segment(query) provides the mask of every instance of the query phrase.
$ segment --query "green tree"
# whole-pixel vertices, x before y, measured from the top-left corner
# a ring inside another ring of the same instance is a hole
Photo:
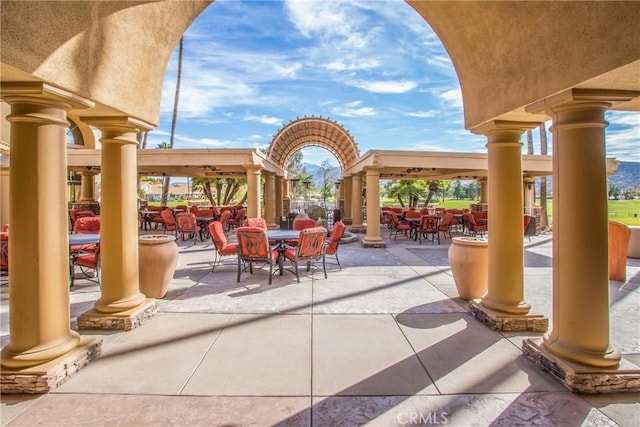
[[[466,190],[462,184],[460,180],[455,180],[453,183],[453,194],[452,192],[453,197],[457,200],[463,200],[466,195]]]
[[[610,184],[609,187],[608,193],[608,197],[617,200],[619,199],[621,194],[622,194],[622,190],[619,185],[614,184]]]
[[[324,160],[317,172],[321,186],[320,190],[323,201],[326,205],[327,198],[332,196],[334,187],[334,183],[337,178],[335,169],[333,169],[332,165],[329,159]]]

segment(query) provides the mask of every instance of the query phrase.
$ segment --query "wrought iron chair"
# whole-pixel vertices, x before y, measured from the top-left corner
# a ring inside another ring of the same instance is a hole
[[[394,235],[394,240],[397,239],[398,233],[402,233],[405,237],[409,238],[409,233],[411,230],[411,226],[406,223],[401,223],[394,211],[389,217],[392,222],[392,226],[390,230],[390,237]]]
[[[197,223],[196,216],[192,213],[180,213],[176,215],[176,234],[180,233],[183,241],[186,240],[184,236],[188,236],[193,239],[195,245],[199,234],[201,230]]]
[[[166,209],[161,212],[161,217],[163,221],[164,234],[168,231],[172,232],[172,234],[176,234],[177,238],[177,225],[175,217],[173,213],[170,209]]]
[[[341,239],[343,237],[346,226],[342,221],[338,221],[333,225],[333,229],[328,242],[325,249],[325,259],[327,255],[334,256],[337,264],[341,271],[341,265],[339,261],[338,254],[338,250]]]
[[[218,221],[212,221],[208,226],[210,236],[211,236],[215,248],[214,257],[214,261],[212,271],[216,268],[214,267],[221,265],[223,257],[237,254],[237,245],[228,243],[222,224]]]
[[[443,234],[443,235],[446,239],[447,233],[449,234],[449,238],[451,239],[451,233],[450,228],[452,224],[453,216],[453,214],[449,212],[445,212],[443,216],[438,228]]]
[[[482,237],[487,231],[487,224],[481,225],[477,224],[474,217],[471,213],[465,213],[464,216],[467,228],[472,237],[479,233]]]
[[[83,250],[73,253],[70,258],[70,286],[73,287],[75,280],[75,266],[78,266],[83,275],[89,280],[97,282],[99,286],[101,286],[100,279],[100,243],[94,245],[92,250]],[[89,274],[89,270],[93,270],[95,273],[95,280],[92,279],[93,276]]]
[[[273,270],[273,266],[277,261],[279,254],[278,250],[272,249],[269,243],[266,230],[259,227],[239,227],[235,230],[237,241],[236,247],[238,263],[237,280],[240,283],[241,273],[249,267],[250,274],[253,274],[253,263],[269,264],[269,286],[272,282]]]
[[[299,272],[299,263],[307,263],[307,270],[308,272],[313,264],[321,259],[325,278],[327,278],[325,255],[325,243],[327,235],[327,230],[323,227],[314,227],[301,230],[299,235],[297,247],[288,248],[284,250],[283,256],[294,264],[294,272],[298,283],[300,283]]]
[[[439,217],[436,215],[426,215],[421,217],[421,224],[418,233],[420,244],[422,243],[422,238],[429,240],[434,243],[437,238],[438,244],[440,244],[439,227]],[[431,236],[430,240],[429,236]]]

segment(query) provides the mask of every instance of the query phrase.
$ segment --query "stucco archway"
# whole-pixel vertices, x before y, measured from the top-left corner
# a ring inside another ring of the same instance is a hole
[[[273,139],[267,152],[267,156],[282,169],[286,169],[286,164],[294,153],[307,146],[319,146],[328,150],[334,154],[343,170],[357,161],[360,155],[356,142],[347,130],[341,125],[336,122],[326,118],[312,116],[294,120],[280,129]]]

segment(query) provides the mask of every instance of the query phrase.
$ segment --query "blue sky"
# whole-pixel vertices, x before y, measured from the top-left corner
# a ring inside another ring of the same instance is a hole
[[[218,0],[202,13],[185,34],[182,81],[174,148],[266,148],[279,129],[296,118],[311,115],[327,117],[343,125],[355,139],[362,153],[372,149],[475,152],[486,152],[486,138],[465,131],[460,88],[454,68],[442,44],[424,20],[402,0],[359,1],[254,1]],[[640,161],[640,113],[611,113],[607,114],[607,155],[621,160]],[[148,148],[169,140],[177,69],[177,48],[168,65],[162,95],[160,125],[149,135]],[[328,151],[318,148],[303,149],[305,162],[319,164],[326,159],[337,165],[337,161]],[[536,153],[539,153],[538,131],[534,131]]]

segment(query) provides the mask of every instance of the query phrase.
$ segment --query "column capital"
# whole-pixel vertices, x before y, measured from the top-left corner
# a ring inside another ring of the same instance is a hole
[[[475,134],[480,134],[492,138],[498,135],[509,136],[517,135],[519,140],[520,135],[528,130],[539,127],[541,122],[499,120],[491,120],[493,121],[486,122],[476,127],[470,129],[471,132]]]
[[[260,173],[261,167],[260,165],[252,164],[246,164],[241,166],[244,168],[249,174],[249,172],[254,173]]]
[[[82,121],[88,124],[96,127],[103,131],[113,131],[123,133],[128,133],[133,132],[138,133],[142,131],[147,131],[152,129],[154,127],[145,122],[129,116],[123,115],[121,116],[94,116],[82,117]]]
[[[94,107],[95,103],[87,99],[67,91],[40,81],[6,81],[0,83],[0,98],[9,104],[24,102],[44,104],[53,104],[68,111],[72,109],[81,109]]]
[[[567,108],[572,106],[588,104],[595,107],[599,103],[601,108],[609,109],[616,104],[629,101],[640,96],[640,91],[619,90],[597,89],[584,89],[572,88],[540,100],[525,107],[525,111],[529,113],[534,113],[551,112],[563,107]]]
[[[87,166],[86,168],[79,171],[77,172],[82,176],[95,176],[100,174],[101,172],[99,168],[96,168],[91,166]]]
[[[373,165],[369,166],[364,166],[363,169],[366,175],[368,175],[371,173],[377,173],[379,174],[383,169],[381,166]]]

